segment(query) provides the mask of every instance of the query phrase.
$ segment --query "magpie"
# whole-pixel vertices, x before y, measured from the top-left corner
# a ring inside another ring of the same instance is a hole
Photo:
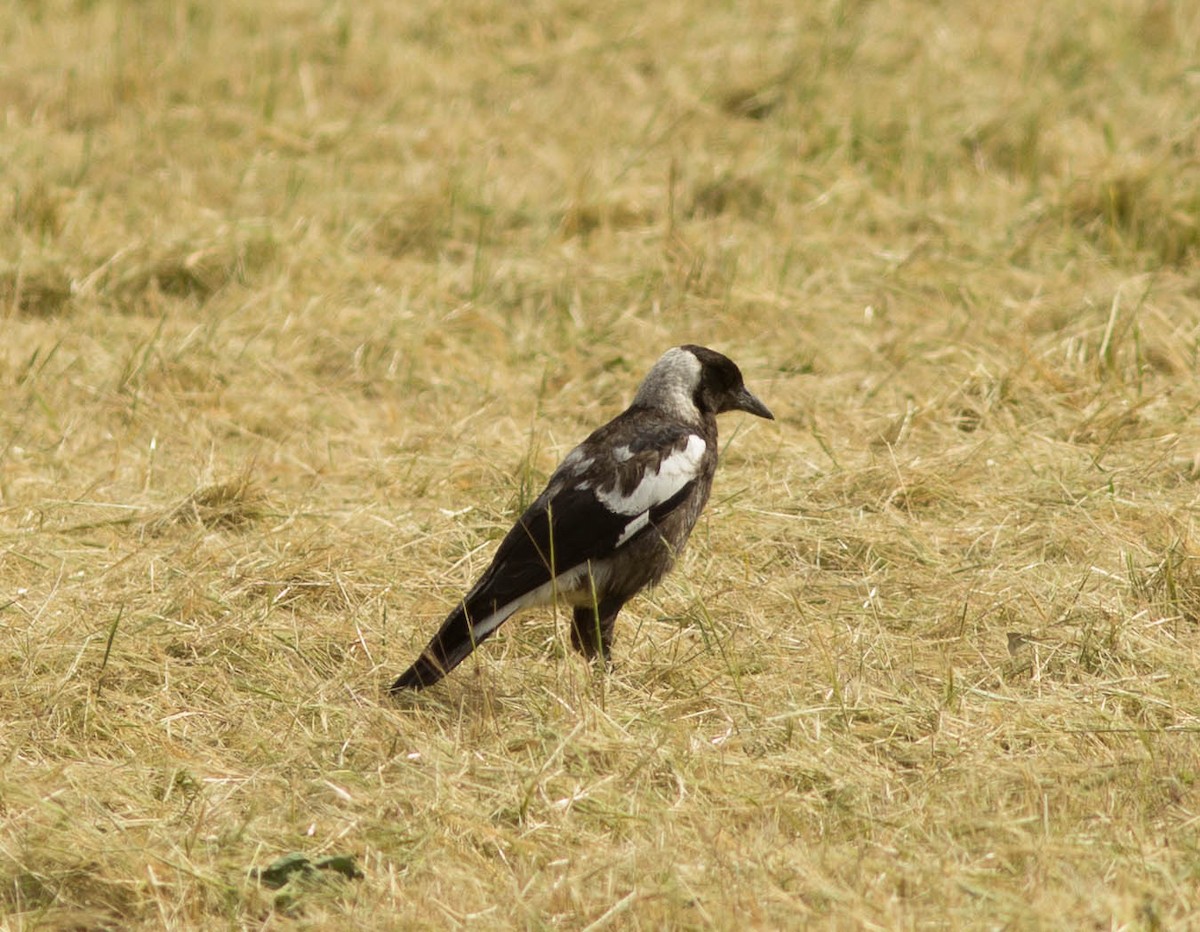
[[[391,693],[428,687],[443,678],[519,609],[559,601],[572,607],[571,644],[585,656],[609,662],[615,621],[623,605],[640,590],[661,580],[679,556],[709,496],[718,458],[716,415],[735,409],[773,420],[772,412],[746,388],[739,367],[723,354],[694,344],[671,348],[652,366],[628,408],[573,449],[552,474],[546,487],[504,537],[489,568],[445,620],[416,661],[391,685]]]

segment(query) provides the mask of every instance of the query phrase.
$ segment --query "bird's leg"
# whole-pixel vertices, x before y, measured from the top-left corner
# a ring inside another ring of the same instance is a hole
[[[606,664],[611,663],[611,649],[615,621],[625,600],[609,598],[592,605],[574,608],[572,619],[571,642],[573,647],[590,660],[599,656]]]

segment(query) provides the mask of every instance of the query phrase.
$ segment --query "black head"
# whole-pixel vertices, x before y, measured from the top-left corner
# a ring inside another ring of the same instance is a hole
[[[697,345],[685,345],[679,348],[692,354],[700,363],[699,377],[693,396],[694,403],[701,412],[717,414],[733,410],[740,410],[767,419],[775,419],[769,409],[745,387],[742,373],[734,362],[719,352]]]

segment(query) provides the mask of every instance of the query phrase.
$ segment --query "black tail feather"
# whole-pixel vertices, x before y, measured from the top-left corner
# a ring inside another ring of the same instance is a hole
[[[418,658],[391,686],[391,692],[395,693],[410,689],[418,690],[428,687],[438,682],[473,651],[475,644],[465,605],[460,603],[449,615]]]
[[[409,690],[420,690],[433,685],[442,679],[448,671],[442,667],[424,652],[390,687],[390,691],[394,694]]]
[[[472,592],[467,599],[452,611],[416,661],[391,686],[392,693],[426,688],[438,682],[472,653],[479,644],[493,633],[498,624],[478,638],[473,631],[473,619],[483,619],[497,610],[497,601],[490,592]]]

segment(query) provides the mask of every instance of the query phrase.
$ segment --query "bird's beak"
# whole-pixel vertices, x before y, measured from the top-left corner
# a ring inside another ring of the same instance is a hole
[[[773,420],[774,416],[768,408],[759,399],[743,386],[739,390],[734,397],[729,409],[739,410],[767,419]]]

